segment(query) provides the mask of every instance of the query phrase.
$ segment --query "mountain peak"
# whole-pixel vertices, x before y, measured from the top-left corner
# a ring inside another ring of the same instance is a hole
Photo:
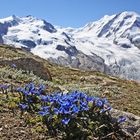
[[[8,17],[6,18],[0,19],[0,23],[2,23],[14,21],[20,21],[20,18],[14,15]]]
[[[91,22],[87,24],[82,28],[81,28],[76,32],[81,34],[81,32],[88,35],[89,34],[93,36],[102,37],[113,38],[117,36],[118,37],[122,37],[127,36],[127,38],[130,34],[129,35],[129,30],[133,28],[133,27],[140,27],[140,16],[135,12],[130,12],[125,11],[114,15],[108,16],[110,15],[105,15],[104,17],[97,21],[93,22]],[[135,28],[136,30],[137,32],[137,29]]]
[[[131,11],[123,11],[125,12],[120,12],[119,15],[125,15],[123,16],[132,15],[138,16],[139,15],[137,12]]]
[[[30,15],[28,15],[20,18],[23,20],[27,20],[32,21],[39,20],[41,19],[35,18],[37,17]]]

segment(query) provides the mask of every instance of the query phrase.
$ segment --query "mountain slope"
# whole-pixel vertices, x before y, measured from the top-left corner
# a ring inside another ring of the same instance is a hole
[[[131,12],[125,12],[110,16],[105,16],[98,21],[90,23],[85,26],[81,28],[76,29],[68,28],[62,28],[54,26],[47,22],[43,20],[38,19],[34,17],[30,16],[19,18],[21,17],[12,16],[5,19],[0,19],[0,43],[8,44],[13,45],[17,47],[22,47],[32,52],[32,53],[48,60],[51,62],[61,65],[86,70],[95,70],[123,78],[135,80],[140,81],[140,61],[139,63],[140,55],[140,17],[137,13]]]
[[[1,61],[9,60],[10,61],[14,63],[16,59],[32,59],[37,62],[41,64],[43,63],[45,68],[41,70],[49,70],[52,78],[52,81],[47,82],[48,85],[54,88],[55,87],[60,90],[62,90],[65,92],[73,90],[78,90],[83,91],[91,95],[102,97],[106,97],[110,102],[114,109],[118,109],[123,111],[127,111],[139,116],[140,114],[140,110],[139,106],[140,98],[139,94],[140,88],[140,84],[136,82],[124,80],[117,78],[105,75],[105,74],[94,71],[83,71],[76,69],[72,69],[52,64],[45,60],[33,55],[33,54],[23,49],[12,48],[9,46],[0,46],[0,85],[2,81],[3,82],[14,84],[23,84],[31,81],[32,80],[36,82],[36,83],[40,83],[39,82],[38,78],[35,77],[35,78],[24,71],[22,72],[15,71],[11,68],[7,67],[8,63],[6,66],[2,65],[1,66]],[[30,65],[33,66],[33,60]],[[19,69],[23,70],[24,66]],[[22,64],[26,66],[26,62]],[[32,71],[34,71],[34,67],[32,67]],[[11,79],[11,76],[13,76],[13,79]],[[37,76],[42,77],[38,75],[37,73]],[[21,80],[19,79],[22,78]]]
[[[139,139],[140,134],[139,132],[140,116],[139,118],[140,112],[139,104],[140,98],[139,94],[140,88],[140,84],[136,82],[124,80],[117,78],[105,75],[105,74],[93,71],[82,71],[77,69],[73,69],[57,66],[59,65],[52,64],[45,60],[36,56],[29,52],[23,49],[17,48],[12,48],[11,46],[7,46],[3,45],[5,46],[0,46],[0,84],[4,84],[8,85],[10,84],[16,86],[23,86],[29,82],[33,82],[37,84],[44,83],[42,84],[47,85],[47,94],[52,93],[56,91],[62,91],[65,93],[76,90],[83,91],[89,95],[101,97],[106,97],[109,101],[111,105],[114,109],[112,109],[111,114],[116,117],[123,115],[127,117],[127,122],[124,124],[122,126],[129,136],[134,136],[130,139]],[[7,94],[0,94],[0,112],[1,116],[0,123],[1,128],[0,131],[0,137],[2,140],[7,139],[13,139],[17,138],[24,139],[49,139],[46,132],[46,127],[42,125],[39,121],[40,120],[36,114],[31,113],[24,113],[23,117],[20,112],[17,108],[17,104],[14,103],[17,101],[19,102],[17,94],[14,94],[14,92],[9,92],[8,96],[9,102],[5,98]],[[34,67],[35,62],[37,62],[44,65],[44,68],[41,68],[41,70],[49,70],[53,81],[44,81],[41,76],[37,75],[33,75]],[[23,62],[21,67],[18,70],[19,65],[17,63],[17,67],[11,67],[11,64],[15,63],[15,60],[24,60],[22,59],[31,60],[29,59],[35,60],[30,62],[30,73],[23,68],[28,67],[26,63]],[[9,64],[1,65],[1,61],[7,61],[7,60],[11,62],[9,67]],[[13,95],[16,100],[11,100]],[[124,111],[132,112],[131,113],[123,112]],[[58,140],[58,134],[56,138]],[[136,114],[134,115],[130,113]]]

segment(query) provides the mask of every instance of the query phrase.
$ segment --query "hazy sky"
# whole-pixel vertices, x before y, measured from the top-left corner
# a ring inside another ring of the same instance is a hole
[[[100,19],[102,17],[107,14],[110,15],[124,11],[134,11],[140,14],[140,0],[0,0],[0,18],[2,18],[13,15],[22,16],[32,15],[37,17],[40,18],[45,19],[52,24],[67,27],[77,27],[84,26],[86,23]]]

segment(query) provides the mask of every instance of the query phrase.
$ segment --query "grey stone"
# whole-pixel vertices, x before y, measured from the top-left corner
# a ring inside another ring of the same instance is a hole
[[[111,110],[111,114],[113,117],[117,117],[122,116],[126,117],[126,122],[121,124],[121,127],[125,133],[126,131],[130,136],[135,137],[136,137],[136,140],[139,136],[140,138],[140,117],[135,115],[131,113],[126,112],[114,109]]]

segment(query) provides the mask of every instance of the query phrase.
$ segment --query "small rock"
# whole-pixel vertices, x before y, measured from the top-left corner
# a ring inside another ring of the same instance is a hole
[[[8,128],[8,126],[6,125],[3,127]]]
[[[21,130],[20,133],[25,133],[25,131]]]

